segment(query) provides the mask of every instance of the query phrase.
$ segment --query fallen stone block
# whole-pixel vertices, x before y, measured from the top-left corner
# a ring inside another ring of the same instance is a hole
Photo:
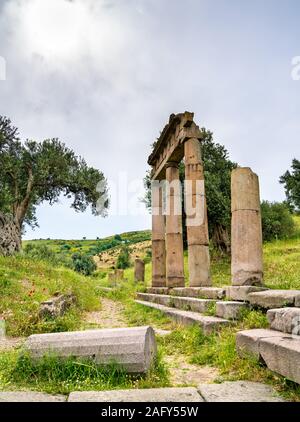
[[[227,319],[233,320],[237,320],[241,318],[242,312],[244,310],[248,308],[248,306],[246,303],[233,301],[221,301],[217,302],[216,303],[216,316]]]
[[[267,309],[279,308],[293,306],[297,306],[300,300],[300,290],[274,290],[270,289],[270,290],[260,292],[250,293],[248,295],[248,299],[251,305],[258,306]]]
[[[39,313],[39,318],[55,318],[64,315],[67,310],[73,305],[76,304],[76,296],[73,294],[57,294],[52,298],[48,300],[41,303]]]
[[[188,297],[201,298],[218,300],[225,298],[226,294],[226,289],[224,288],[210,287],[187,287],[185,288],[175,288],[171,289],[169,293],[170,295]]]
[[[66,397],[62,395],[52,395],[44,393],[31,391],[11,391],[7,392],[4,391],[0,392],[0,402],[64,402],[66,401]]]
[[[270,323],[270,327],[271,329],[295,335],[300,335],[300,308],[296,308],[292,307],[293,308],[283,308],[268,310],[267,315],[268,319]]]
[[[72,392],[69,396],[68,402],[141,402],[185,402],[183,403],[192,402],[203,402],[203,400],[196,388],[189,387],[185,388],[168,388],[127,390],[113,391],[103,391],[95,392],[91,391],[83,392]]]
[[[282,335],[281,333],[281,337],[265,338],[261,339],[259,343],[259,352],[263,360],[269,369],[285,377],[290,380],[300,384],[300,337],[286,334]]]
[[[132,328],[95,330],[33,335],[28,338],[25,343],[24,348],[35,361],[50,353],[62,359],[70,357],[77,359],[91,359],[97,364],[104,366],[112,364],[116,364],[123,368],[127,373],[147,373],[156,355],[156,343],[154,331],[151,327],[137,327]]]
[[[198,390],[205,402],[284,402],[285,400],[280,397],[270,386],[261,383],[245,381],[238,381],[236,382],[225,382],[221,384],[202,384],[198,386]]]
[[[268,290],[267,288],[254,286],[228,286],[226,289],[226,297],[231,300],[236,301],[248,301],[248,294],[251,293],[264,291]]]
[[[238,332],[236,336],[236,345],[237,351],[241,356],[249,354],[258,359],[260,358],[259,345],[260,341],[265,338],[282,337],[282,333],[273,330],[265,329],[249,329],[251,330],[246,330]]]

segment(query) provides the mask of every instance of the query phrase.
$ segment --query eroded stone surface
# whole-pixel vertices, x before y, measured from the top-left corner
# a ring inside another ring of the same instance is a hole
[[[300,299],[300,290],[275,290],[271,289],[266,291],[251,293],[248,294],[248,299],[251,304],[267,309],[279,308],[291,306],[295,306]]]
[[[41,303],[39,313],[40,318],[56,318],[64,315],[69,308],[76,303],[76,296],[73,294],[57,294],[57,295]]]
[[[133,390],[127,390],[95,392],[74,392],[70,394],[68,401],[71,402],[155,402],[203,402],[203,400],[196,388],[190,387],[185,388],[169,388]]]
[[[259,349],[259,344],[262,339],[267,338],[278,337],[282,337],[282,333],[273,330],[265,329],[254,329],[250,330],[246,330],[238,332],[236,336],[236,344],[237,350],[240,355],[249,354],[255,356],[258,360],[260,356]]]
[[[216,300],[225,298],[226,294],[226,289],[224,288],[212,287],[186,287],[184,288],[174,288],[169,291],[170,296],[171,295],[189,297],[201,298],[210,299],[214,299]]]
[[[282,402],[284,401],[270,386],[260,383],[245,381],[238,381],[234,382],[225,382],[221,384],[202,384],[197,387],[199,392],[206,402]]]
[[[230,300],[239,301],[248,301],[248,294],[251,293],[264,291],[269,289],[264,287],[252,286],[228,286],[226,289],[226,295]]]
[[[108,365],[112,363],[118,364],[125,370],[130,373],[145,373],[149,370],[156,355],[156,344],[154,330],[150,327],[136,327],[134,328],[108,329],[46,334],[39,334],[30,336],[25,343],[24,347],[30,354],[33,360],[37,360],[46,354],[53,353],[59,358],[63,358],[72,357],[82,359],[86,358],[95,360],[93,361],[100,365]]]
[[[269,310],[267,313],[268,320],[269,320],[271,329],[280,331],[284,333],[288,333],[296,335],[300,335],[300,308],[296,308],[282,308]]]
[[[62,395],[51,395],[44,393],[37,392],[31,391],[11,391],[7,392],[3,391],[1,392],[0,393],[0,402],[62,402],[66,401],[66,397]]]
[[[156,303],[166,306],[173,307],[178,309],[189,310],[195,312],[205,313],[209,310],[211,306],[215,304],[215,300],[207,299],[201,299],[189,297],[174,296],[166,295],[156,295],[152,294],[138,293],[137,296],[140,300],[149,302]]]
[[[220,301],[216,303],[216,316],[223,318],[232,320],[236,320],[240,319],[243,311],[244,310],[248,308],[247,304],[242,302],[228,301]]]

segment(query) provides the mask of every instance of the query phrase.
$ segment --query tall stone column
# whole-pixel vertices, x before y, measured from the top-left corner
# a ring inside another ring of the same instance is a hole
[[[184,287],[185,283],[184,278],[183,238],[182,227],[182,203],[181,188],[179,180],[179,174],[178,163],[170,162],[167,164],[166,173],[167,186],[166,193],[166,263],[167,283],[167,287]]]
[[[186,221],[187,227],[188,251],[189,279],[191,287],[208,286],[212,285],[210,273],[209,238],[208,230],[207,209],[204,182],[204,174],[200,141],[196,138],[191,138],[185,141],[185,177],[186,183],[185,196],[185,200],[187,217]]]
[[[152,287],[166,287],[166,261],[165,238],[165,218],[163,214],[163,193],[161,187],[154,183],[152,186]]]
[[[259,180],[257,175],[249,168],[238,168],[232,171],[231,185],[232,205],[232,247],[232,284],[237,286],[248,285],[262,285],[263,279],[263,262],[262,239],[262,231],[260,201],[259,186]]]

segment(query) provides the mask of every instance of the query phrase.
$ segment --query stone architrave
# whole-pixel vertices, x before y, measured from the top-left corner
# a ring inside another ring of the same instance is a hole
[[[238,168],[233,170],[231,181],[232,209],[232,234],[231,238],[232,258],[232,284],[240,286],[249,285],[261,286],[263,283],[263,262],[262,239],[262,231],[260,201],[258,176],[249,168]]]

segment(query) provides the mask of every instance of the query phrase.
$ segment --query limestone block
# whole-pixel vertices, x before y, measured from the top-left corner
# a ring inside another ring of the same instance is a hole
[[[255,305],[267,309],[279,308],[291,306],[294,306],[296,302],[300,299],[300,290],[275,290],[271,289],[266,291],[258,292],[248,294],[248,299],[251,305]]]
[[[259,346],[259,352],[263,360],[269,369],[299,384],[300,384],[300,336],[290,336],[281,334],[281,337],[265,338],[261,339]]]
[[[72,392],[69,396],[68,402],[142,402],[151,402],[155,403],[160,402],[181,402],[185,403],[192,402],[203,402],[203,400],[196,388],[190,387],[184,388],[169,388],[147,389],[141,389],[104,391]]]
[[[267,312],[267,316],[270,323],[270,328],[274,330],[280,331],[284,333],[287,333],[296,335],[300,335],[300,308],[280,308],[278,309],[272,309]]]
[[[145,280],[145,264],[143,260],[141,259],[136,259],[135,261],[134,274],[134,278],[136,282],[144,282]]]
[[[197,387],[199,392],[206,402],[285,402],[270,386],[261,383],[245,381],[236,381],[234,382],[225,382],[221,384],[202,384]]]
[[[268,290],[268,289],[264,287],[250,286],[228,286],[226,289],[226,297],[234,301],[248,301],[248,294],[250,293],[263,291]]]
[[[246,330],[238,332],[236,336],[236,346],[237,350],[240,355],[247,355],[249,354],[259,359],[260,355],[259,348],[259,344],[262,339],[275,337],[282,338],[282,333],[273,330],[265,329],[252,329],[250,330]]]
[[[44,393],[31,391],[0,391],[0,402],[56,402],[66,402],[66,397],[62,395],[52,395]]]
[[[34,361],[40,359],[46,354],[52,353],[59,358],[63,359],[68,357],[72,357],[82,359],[92,359],[97,364],[104,366],[113,363],[119,365],[126,371],[130,373],[145,373],[149,370],[156,355],[156,344],[154,330],[150,327],[138,327],[132,328],[94,330],[32,335],[25,342],[24,348],[31,356]]]
[[[233,320],[237,320],[241,318],[242,311],[248,308],[247,304],[242,302],[228,301],[221,301],[216,303],[216,316],[227,319]]]
[[[192,297],[210,299],[221,299],[225,298],[226,293],[226,289],[224,288],[210,287],[187,287],[185,288],[174,288],[169,291],[171,295],[188,297]]]
[[[64,315],[69,308],[76,303],[76,296],[73,294],[57,294],[57,295],[48,300],[41,303],[39,313],[39,318],[55,318]]]

